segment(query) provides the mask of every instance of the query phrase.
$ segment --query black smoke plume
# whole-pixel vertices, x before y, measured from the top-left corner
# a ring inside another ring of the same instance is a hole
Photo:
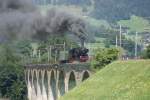
[[[0,41],[8,40],[21,39],[25,39],[34,38],[42,40],[44,40],[50,35],[55,35],[55,34],[59,35],[63,35],[67,32],[70,32],[74,34],[80,38],[81,40],[86,39],[86,34],[85,30],[86,30],[85,22],[80,18],[76,16],[61,10],[55,9],[54,8],[48,11],[46,15],[41,14],[41,13],[37,8],[36,6],[31,4],[28,0],[0,0]]]

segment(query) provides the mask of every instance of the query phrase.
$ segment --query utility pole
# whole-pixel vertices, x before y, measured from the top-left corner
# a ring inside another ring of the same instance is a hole
[[[33,50],[31,50],[29,62],[32,63],[33,61],[32,62],[33,58]]]
[[[38,50],[38,60],[40,63],[41,59],[41,50]]]
[[[137,44],[138,40],[137,42],[138,38],[138,32],[136,32],[135,39],[135,59],[137,59],[137,55],[138,43]]]
[[[58,50],[56,48],[55,53],[55,65],[57,61],[57,58]]]
[[[51,53],[49,45],[47,49],[48,57],[48,63],[50,63],[50,51]]]
[[[66,60],[66,43],[64,41],[64,57]]]
[[[50,62],[52,58],[52,46],[50,45],[47,50],[48,50],[48,61],[50,64]]]
[[[49,61],[53,60],[52,59],[52,46],[50,46],[49,50],[50,48],[49,53],[49,58],[50,60]]]
[[[126,35],[130,34],[129,33],[129,31],[127,29]]]
[[[116,34],[116,49],[118,46],[118,36]]]
[[[120,24],[120,47],[122,47],[122,26]]]

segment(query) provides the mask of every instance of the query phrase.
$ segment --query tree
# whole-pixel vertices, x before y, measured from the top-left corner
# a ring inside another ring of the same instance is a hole
[[[16,48],[18,52],[19,53],[23,55],[30,56],[31,54],[32,47],[31,46],[31,42],[26,40],[27,41],[24,40],[22,41],[18,41],[18,43],[16,43]]]
[[[106,49],[107,48],[103,49],[98,49],[96,52],[96,54],[94,60],[95,61],[93,65],[94,69],[101,69],[102,68],[113,61],[118,59],[119,54],[119,50],[114,48],[110,48]]]
[[[0,93],[2,97],[7,97],[11,99],[12,100],[26,100],[26,97],[27,91],[24,79],[24,74],[23,67],[21,67],[20,59],[21,58],[17,56],[9,46],[5,46],[3,45],[1,46],[0,47],[0,58],[1,56],[0,63],[0,77],[1,75],[0,80]]]

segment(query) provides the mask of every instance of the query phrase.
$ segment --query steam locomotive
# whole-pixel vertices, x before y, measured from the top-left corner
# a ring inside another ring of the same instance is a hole
[[[60,63],[68,63],[81,62],[87,62],[89,60],[89,56],[88,55],[89,49],[85,48],[84,44],[85,40],[85,37],[79,36],[81,41],[81,47],[71,49],[70,51],[69,49],[68,55],[69,53],[68,58],[67,60],[61,60]]]
[[[89,58],[88,54],[89,50],[83,47],[78,47],[80,48],[74,48],[70,50],[69,51],[68,53],[69,55],[67,60],[63,60],[59,62],[61,63],[68,63],[81,62],[86,62]]]

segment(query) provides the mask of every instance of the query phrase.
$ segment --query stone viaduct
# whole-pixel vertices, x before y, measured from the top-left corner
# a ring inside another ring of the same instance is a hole
[[[83,81],[90,77],[91,73],[89,69],[90,65],[91,64],[85,63],[81,63],[83,64],[52,64],[54,65],[46,64],[32,64],[34,65],[29,64],[25,66],[25,77],[28,90],[28,99],[31,100],[58,100],[59,97],[62,96],[77,85],[78,85]]]

